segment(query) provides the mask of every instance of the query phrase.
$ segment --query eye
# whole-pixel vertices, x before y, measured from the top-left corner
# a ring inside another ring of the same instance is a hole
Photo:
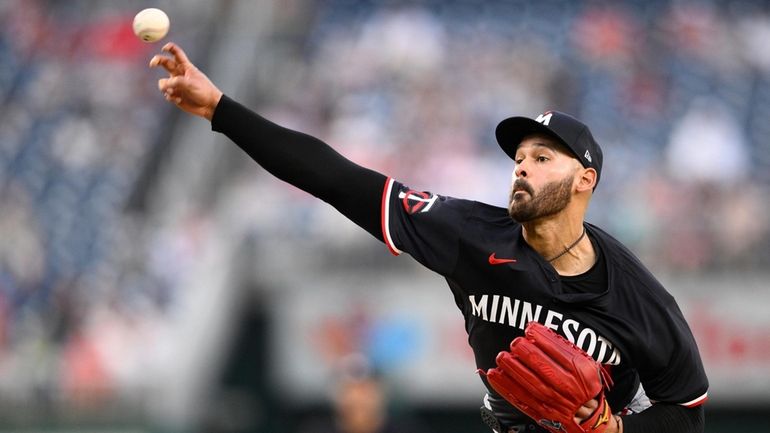
[[[523,158],[517,158],[515,159],[514,160],[515,164],[521,164],[521,163],[523,160]]]
[[[545,162],[549,160],[549,158],[543,155],[541,155],[536,158],[536,160],[539,162]]]

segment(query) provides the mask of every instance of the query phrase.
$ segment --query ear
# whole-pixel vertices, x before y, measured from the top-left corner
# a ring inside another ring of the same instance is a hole
[[[593,168],[582,168],[582,165],[581,168],[578,172],[578,182],[576,188],[578,192],[592,191],[596,185],[597,179],[597,171]]]

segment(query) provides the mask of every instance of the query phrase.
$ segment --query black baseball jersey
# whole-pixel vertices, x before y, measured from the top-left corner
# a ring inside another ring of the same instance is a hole
[[[504,208],[413,190],[389,178],[382,197],[382,236],[393,254],[407,252],[422,264],[445,277],[465,320],[465,325],[478,369],[495,368],[495,357],[502,350],[506,350],[513,339],[522,335],[527,323],[534,320],[543,323],[579,346],[608,367],[616,384],[607,396],[612,408],[619,410],[644,397],[639,388],[640,382],[648,399],[694,407],[706,401],[708,384],[694,338],[675,300],[648,271],[633,254],[608,234],[591,224],[585,224],[587,233],[606,263],[606,289],[598,293],[565,292],[562,279],[550,264],[524,241],[521,225],[512,220]]]

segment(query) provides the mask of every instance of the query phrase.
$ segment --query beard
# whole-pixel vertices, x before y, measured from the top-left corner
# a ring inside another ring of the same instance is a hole
[[[508,212],[511,218],[515,221],[521,223],[527,222],[546,217],[556,214],[566,208],[570,202],[572,197],[572,192],[573,176],[569,175],[560,181],[554,181],[547,184],[536,194],[530,184],[525,179],[517,179],[512,188],[509,201]],[[514,192],[518,190],[526,191],[530,198],[526,200],[522,199],[514,200]]]

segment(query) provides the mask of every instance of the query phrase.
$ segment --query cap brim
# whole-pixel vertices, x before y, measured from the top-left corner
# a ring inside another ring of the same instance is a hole
[[[512,117],[504,120],[499,123],[496,129],[495,134],[499,145],[502,149],[511,159],[515,160],[516,151],[521,142],[526,136],[538,133],[544,134],[553,137],[568,149],[570,149],[565,140],[555,132],[546,126],[530,118],[524,117]]]

